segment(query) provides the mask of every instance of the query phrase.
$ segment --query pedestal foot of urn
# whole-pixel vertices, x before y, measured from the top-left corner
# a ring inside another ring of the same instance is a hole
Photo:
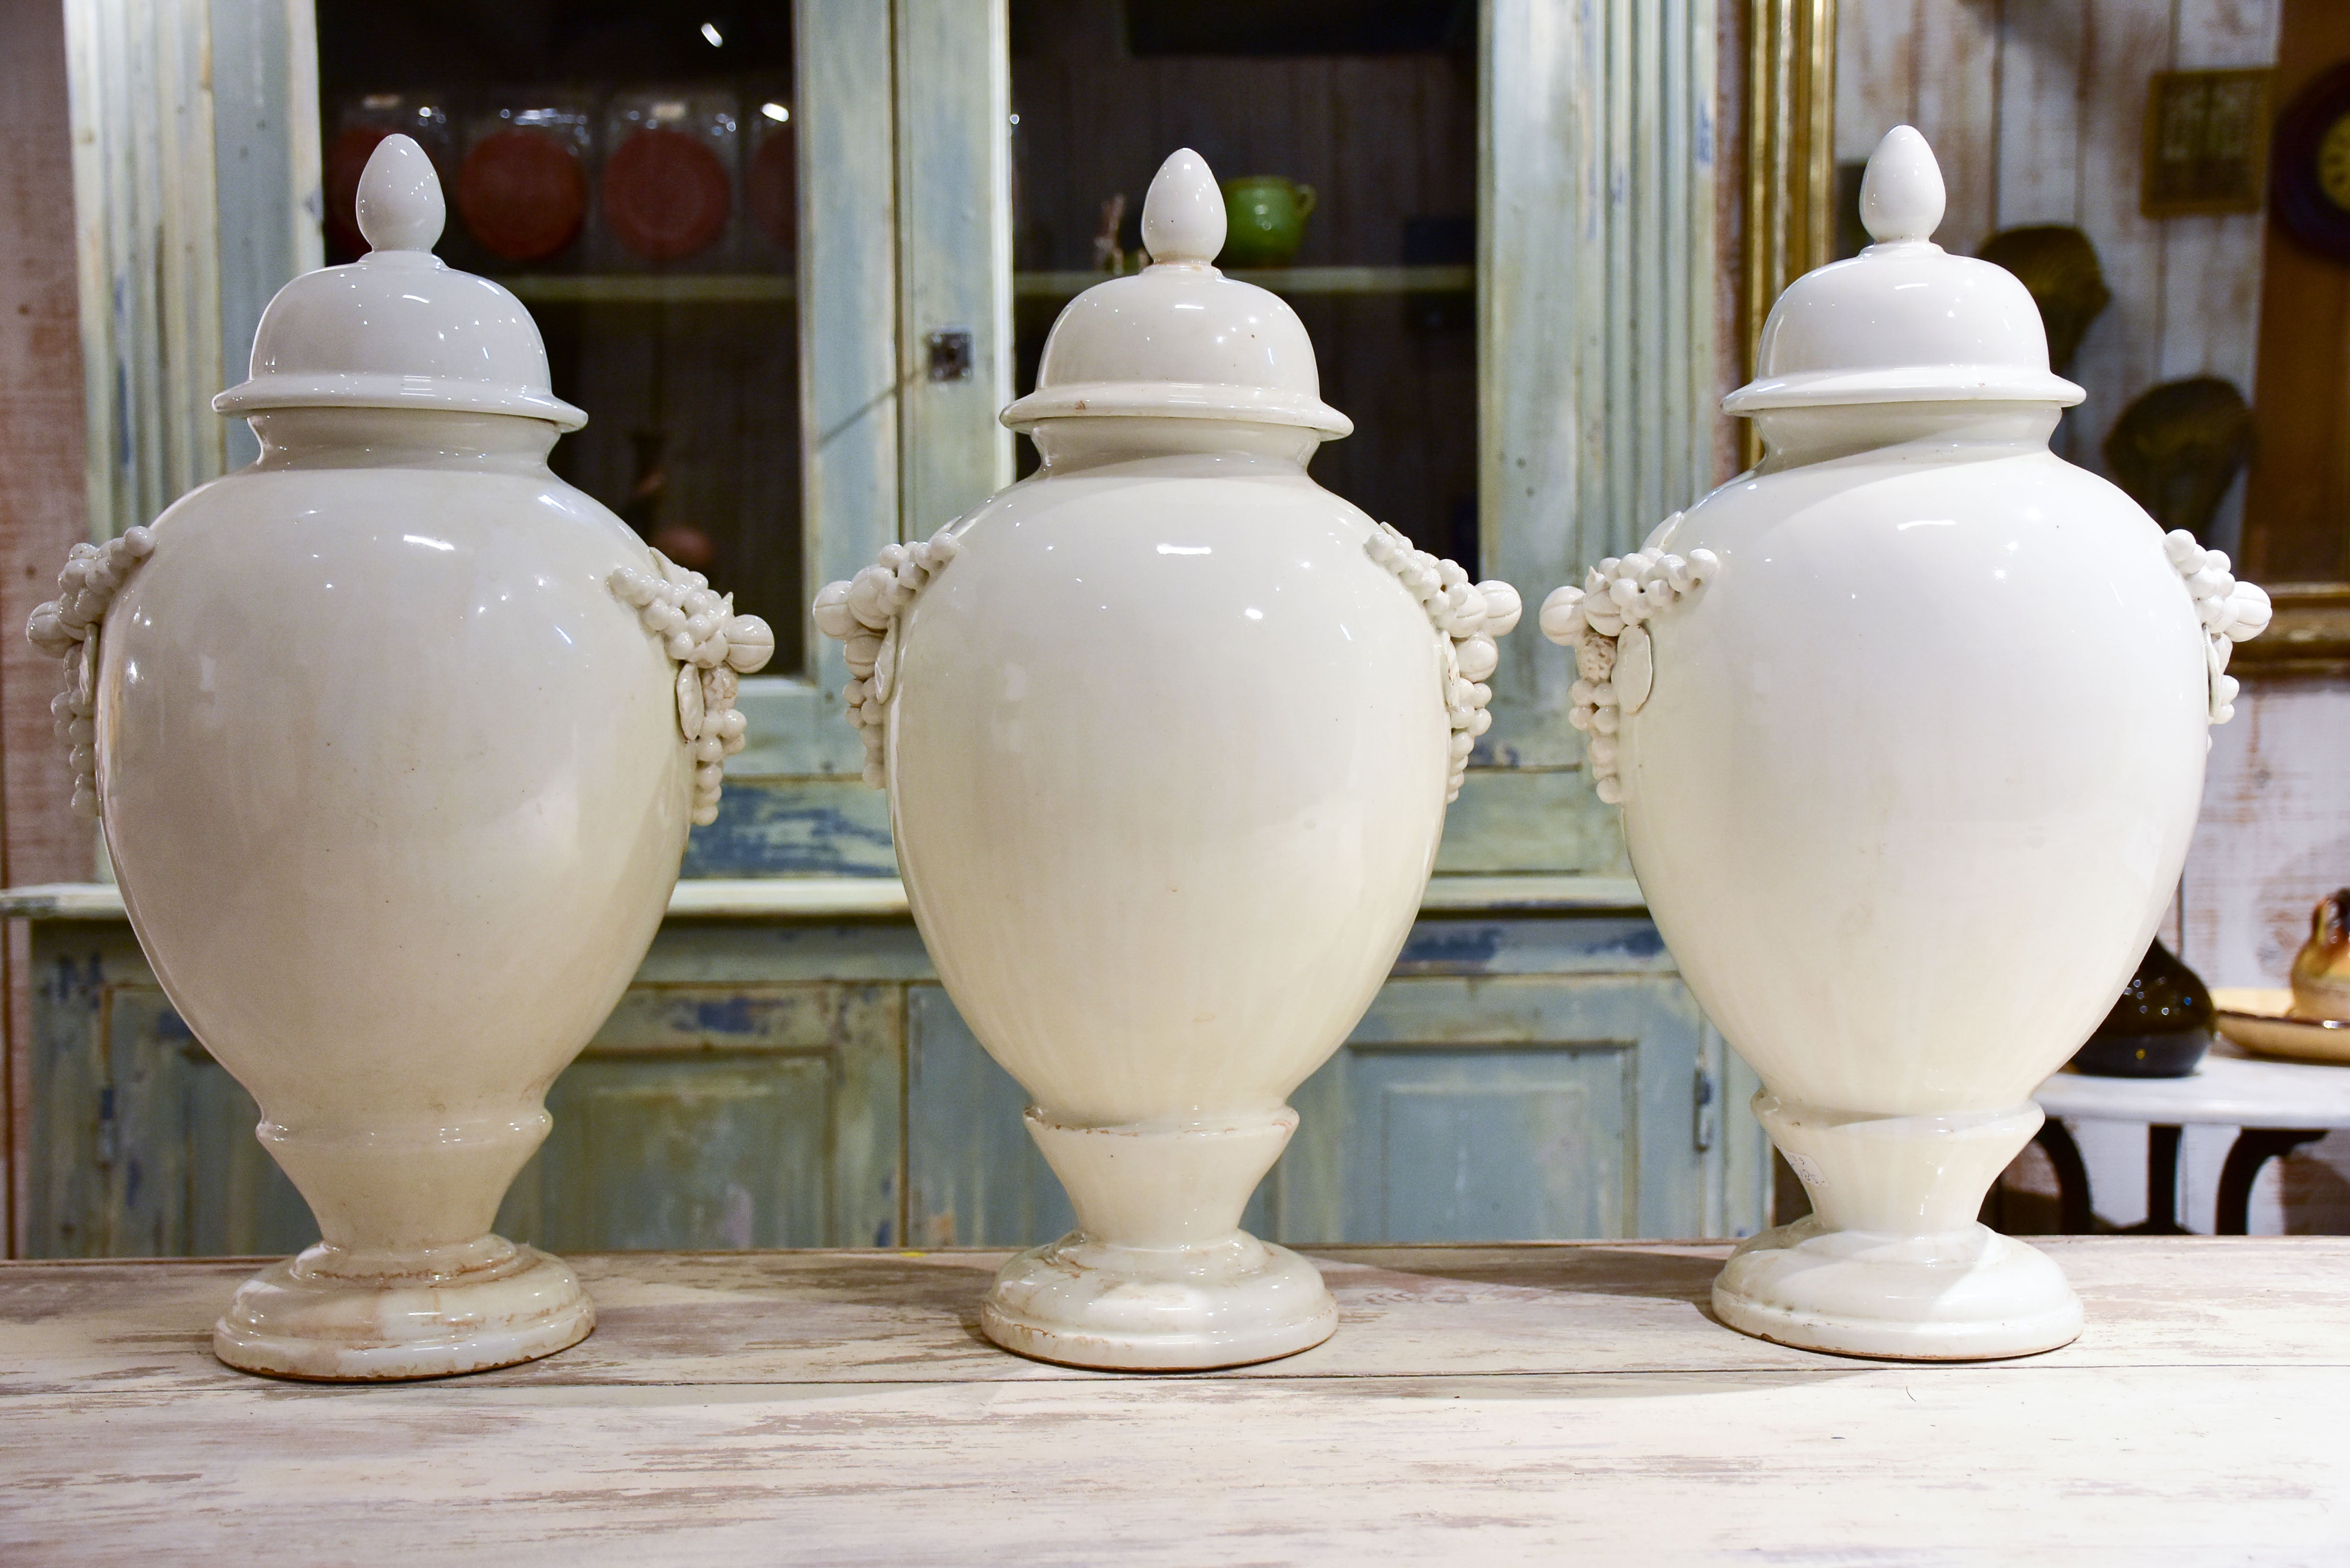
[[[1272,1114],[1209,1125],[1086,1127],[1062,1125],[1031,1108],[1028,1128],[1071,1197],[1080,1228],[1055,1242],[1022,1253],[1001,1270],[982,1310],[983,1330],[1000,1346],[1040,1359],[1088,1367],[1161,1371],[1197,1370],[1252,1364],[1294,1354],[1323,1342],[1336,1326],[1336,1304],[1313,1263],[1237,1229],[1245,1202],[1297,1127],[1296,1112],[1284,1106]]]
[[[1079,1231],[1016,1256],[1000,1272],[982,1309],[982,1329],[1000,1346],[1038,1359],[1084,1367],[1149,1371],[1204,1370],[1273,1360],[1310,1348],[1329,1337],[1336,1326],[1336,1303],[1312,1262],[1239,1231],[1213,1244],[1170,1249],[1128,1248],[1092,1240]]]
[[[213,1354],[231,1367],[276,1376],[326,1381],[369,1381],[434,1377],[498,1367],[541,1358],[581,1341],[595,1326],[594,1304],[566,1263],[535,1249],[490,1236],[459,1246],[355,1253],[321,1242],[246,1281],[213,1329]]]
[[[1748,1240],[1732,1256],[1711,1287],[1714,1311],[1730,1326],[1757,1337],[1796,1347],[1851,1355],[1903,1360],[1967,1360],[2019,1356],[2058,1348],[2077,1337],[2083,1328],[2083,1306],[2057,1265],[2044,1254],[1977,1223],[1946,1235],[1908,1237],[1831,1230],[1816,1214]]]

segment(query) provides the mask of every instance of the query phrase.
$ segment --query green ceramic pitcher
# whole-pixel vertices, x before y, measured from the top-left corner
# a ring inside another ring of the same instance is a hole
[[[1220,183],[1227,211],[1228,235],[1217,264],[1226,269],[1288,266],[1302,244],[1305,222],[1316,204],[1313,188],[1278,175],[1253,175],[1225,180]]]

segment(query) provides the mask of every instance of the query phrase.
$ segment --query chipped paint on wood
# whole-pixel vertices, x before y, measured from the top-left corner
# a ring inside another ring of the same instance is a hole
[[[1894,123],[1913,123],[1931,140],[1949,184],[1950,210],[1936,237],[1946,248],[1972,255],[1997,229],[2052,223],[2079,226],[2095,245],[2113,299],[2088,332],[2067,376],[2085,388],[2087,400],[2066,416],[2053,444],[2067,459],[2104,473],[2103,441],[2131,401],[2156,383],[2200,375],[2220,376],[2253,396],[2260,277],[2267,219],[2256,212],[2150,220],[2139,211],[2145,107],[2153,72],[2271,66],[2279,37],[2280,0],[2044,0],[1996,6],[1979,0],[1839,0],[1836,139],[1839,161],[1858,162]],[[2214,524],[2215,542],[2237,555],[2242,483],[2237,484]]]
[[[886,795],[867,787],[858,777],[782,780],[749,779],[732,784],[722,800],[717,822],[692,830],[681,875],[686,878],[820,876],[894,877],[898,873]]]
[[[600,1312],[593,1337],[546,1361],[428,1385],[357,1390],[265,1382],[222,1368],[206,1352],[207,1327],[249,1263],[0,1265],[0,1470],[19,1507],[0,1511],[0,1553],[13,1562],[238,1559],[282,1550],[294,1518],[305,1552],[334,1562],[491,1554],[513,1562],[773,1560],[862,1563],[1098,1561],[1107,1541],[1122,1562],[1712,1561],[1770,1546],[1774,1561],[1820,1564],[1918,1556],[1920,1542],[1965,1561],[2333,1560],[2350,1501],[2334,1428],[2350,1376],[2340,1365],[2337,1295],[2350,1240],[2074,1238],[2046,1242],[2085,1301],[2090,1331],[2064,1350],[1998,1365],[1887,1366],[1796,1352],[1721,1330],[1702,1307],[1726,1245],[1648,1242],[1495,1248],[1317,1248],[1343,1325],[1324,1346],[1263,1366],[1170,1379],[1071,1371],[999,1354],[973,1332],[977,1302],[1003,1252],[575,1256]],[[2180,1420],[2180,1411],[2257,1413],[2259,1441],[2236,1419]]]
[[[880,1245],[1045,1240],[1068,1224],[1066,1200],[1021,1127],[1024,1096],[956,1016],[910,921],[712,917],[665,924],[631,987],[583,1055],[549,1093],[556,1129],[500,1210],[503,1233],[564,1251],[622,1246]],[[1693,1008],[1650,921],[1634,914],[1424,917],[1350,1047],[1298,1092],[1309,1128],[1251,1209],[1250,1223],[1276,1239],[1482,1237],[1500,1230],[1616,1233],[1758,1228],[1767,1162],[1758,1142],[1693,1146],[1690,1091],[1704,1047]],[[32,1249],[39,1256],[295,1251],[316,1235],[306,1207],[253,1137],[254,1102],[193,1041],[163,999],[125,922],[36,920],[42,1049]],[[1442,1203],[1423,1176],[1483,1161]],[[1727,1114],[1744,1127],[1743,1096]]]

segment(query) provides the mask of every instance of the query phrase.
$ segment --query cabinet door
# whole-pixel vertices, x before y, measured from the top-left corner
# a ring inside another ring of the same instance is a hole
[[[1344,1048],[1295,1095],[1301,1131],[1270,1180],[1278,1234],[1323,1241],[1481,1241],[1688,1234],[1701,1228],[1699,1153],[1689,1135],[1701,1044],[1700,1011],[1677,979],[1644,976],[1493,979],[1404,978],[1389,982]]]
[[[1754,1184],[1723,1168],[1730,1151],[1719,1136],[1723,1054],[1644,920],[1423,921],[1391,979],[1345,1046],[1292,1096],[1302,1127],[1242,1221],[1257,1233],[1287,1242],[1482,1241],[1706,1233],[1722,1227],[1723,1187]],[[914,1245],[1028,1244],[1054,1238],[1075,1223],[1065,1196],[1020,1120],[1028,1097],[979,1044],[941,989],[923,986],[910,992],[908,1054],[909,1235]],[[1750,1231],[1760,1219],[1751,1203],[1731,1203],[1731,1228]],[[1628,962],[1648,972],[1572,971]]]
[[[265,303],[296,273],[357,254],[355,187],[376,140],[395,130],[416,137],[437,161],[450,202],[439,252],[454,265],[498,278],[536,314],[558,391],[592,416],[555,451],[555,468],[775,626],[777,657],[740,695],[753,742],[729,772],[759,784],[728,792],[728,817],[694,835],[688,874],[891,874],[886,806],[858,783],[862,750],[837,711],[847,674],[841,649],[811,633],[814,587],[854,572],[908,526],[925,534],[1010,479],[1010,437],[993,418],[1008,398],[1008,161],[1003,0],[811,0],[700,13],[655,0],[515,7],[397,0],[321,0],[276,6],[244,1],[126,11],[102,5],[68,6],[92,526],[99,538],[151,520],[177,496],[257,453],[243,421],[221,421],[209,400],[243,373]],[[961,335],[968,376],[930,374],[931,335]]]
[[[505,1201],[506,1234],[561,1251],[646,1249],[712,1250],[896,1243],[900,998],[891,985],[711,983],[633,986],[583,1056],[561,1075],[546,1099],[555,1129]]]
[[[903,987],[892,982],[677,981],[659,978],[691,940],[657,947],[650,981],[631,988],[594,1041],[548,1092],[555,1130],[511,1188],[497,1219],[500,1234],[564,1251],[898,1244]],[[42,952],[34,1103],[39,1105],[29,1255],[143,1256],[273,1254],[299,1251],[319,1234],[306,1202],[254,1136],[259,1112],[251,1096],[203,1050],[156,986],[126,929]]]

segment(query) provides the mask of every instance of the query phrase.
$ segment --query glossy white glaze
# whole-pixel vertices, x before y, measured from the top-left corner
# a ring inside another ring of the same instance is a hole
[[[723,760],[745,748],[746,717],[733,705],[739,693],[739,673],[762,669],[773,655],[774,635],[763,618],[734,613],[733,597],[712,589],[706,577],[651,550],[651,570],[620,567],[608,580],[614,594],[637,610],[643,628],[660,638],[667,655],[680,667],[673,685],[681,735],[692,746],[695,763],[692,823],[702,826],[716,822],[722,793]]]
[[[574,1342],[593,1325],[593,1308],[562,1263],[488,1234],[499,1200],[549,1126],[542,1096],[621,995],[661,919],[699,792],[715,804],[695,747],[723,739],[724,703],[686,726],[671,637],[615,591],[669,578],[628,526],[546,469],[558,420],[483,410],[484,398],[525,410],[551,401],[536,330],[508,295],[414,251],[378,252],[367,262],[296,280],[265,320],[255,378],[224,400],[250,413],[263,450],[257,463],[185,495],[140,535],[146,558],[109,588],[88,679],[97,802],[126,909],[163,990],[198,1040],[259,1102],[259,1136],[315,1210],[323,1241],[246,1284],[216,1328],[215,1351],[233,1366],[293,1376],[427,1376],[531,1358]],[[382,331],[316,303],[382,292],[384,271],[424,278],[422,302],[484,345],[463,388],[424,375],[407,399],[328,400],[338,366],[394,364],[422,317],[408,312]],[[431,172],[397,136],[375,155],[362,212],[371,238],[429,244],[439,208],[383,172]],[[754,618],[721,618],[682,649],[693,691],[762,662],[772,639]],[[34,617],[35,641],[69,638],[79,598]],[[307,387],[283,381],[287,362],[307,366]]]
[[[2079,1305],[2053,1263],[1973,1222],[1984,1190],[2042,1121],[2031,1092],[2099,1023],[2140,957],[2175,887],[2199,803],[2207,724],[2216,709],[2210,628],[2239,612],[2202,609],[2154,523],[2118,489],[2046,451],[2068,385],[2048,375],[2037,316],[2013,277],[1925,242],[1941,192],[1921,138],[1901,127],[1871,165],[1880,244],[1796,283],[1774,312],[1756,383],[1729,401],[1758,418],[1766,460],[1658,529],[1634,562],[1713,559],[1690,594],[1668,593],[1634,623],[1607,562],[1599,595],[1555,594],[1544,606],[1545,632],[1618,659],[1617,634],[1645,633],[1646,701],[1613,704],[1614,734],[1594,733],[1594,769],[1613,768],[1630,857],[1659,929],[1705,1009],[1765,1083],[1755,1109],[1811,1194],[1814,1216],[1750,1241],[1716,1283],[1715,1307],[1731,1325],[1788,1343],[1855,1354],[1929,1358],[2015,1355],[2061,1345],[2079,1331]]]
[[[606,584],[648,554],[624,524],[544,469],[556,431],[547,421],[452,412],[307,409],[256,414],[260,462],[185,496],[154,524],[155,553],[115,597],[98,660],[97,749],[107,840],[130,916],[165,992],[200,1041],[260,1102],[263,1140],[306,1196],[330,1247],[368,1255],[468,1244],[485,1235],[507,1184],[546,1134],[543,1093],[614,1005],[659,926],[691,813],[693,755],[679,732],[671,658]],[[267,613],[250,611],[255,583],[270,584]]]
[[[1423,556],[1305,473],[1313,448],[1345,420],[1320,403],[1309,342],[1284,304],[1205,265],[1222,211],[1204,163],[1179,152],[1155,183],[1145,226],[1162,265],[1085,295],[1055,328],[1036,392],[1004,415],[1035,439],[1045,466],[926,545],[818,597],[817,619],[872,667],[852,696],[889,788],[897,848],[914,916],[942,979],[973,1033],[1034,1097],[1028,1125],[1076,1205],[1081,1230],[1006,1265],[982,1319],[999,1344],[1054,1361],[1159,1369],[1239,1364],[1302,1350],[1329,1334],[1336,1314],[1312,1267],[1238,1231],[1241,1210],[1296,1125],[1285,1096],[1342,1043],[1387,975],[1415,916],[1441,833],[1449,781],[1482,713],[1467,675],[1516,616],[1516,595]],[[1259,365],[1219,360],[1231,346],[1193,340],[1249,320],[1275,324],[1254,340]]]
[[[958,529],[962,550],[906,614],[889,720],[893,819],[910,899],[941,972],[972,1027],[1052,1116],[1083,1125],[1197,1121],[1243,1111],[1267,1115],[1337,1045],[1368,1003],[1412,921],[1441,829],[1450,735],[1438,637],[1416,600],[1363,551],[1374,525],[1356,507],[1315,487],[1293,459],[1243,448],[1260,431],[1189,424],[1226,449],[1192,453],[1072,461],[1066,431],[1045,432],[1054,466],[991,502]]]

